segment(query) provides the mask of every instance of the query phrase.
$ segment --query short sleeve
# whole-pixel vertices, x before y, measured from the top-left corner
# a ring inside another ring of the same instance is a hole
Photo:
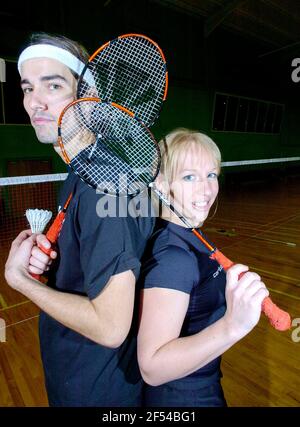
[[[80,258],[81,266],[84,276],[84,283],[85,291],[91,300],[96,298],[112,276],[131,269],[137,279],[140,271],[140,257],[141,255],[139,247],[141,239],[146,239],[141,234],[139,229],[137,220],[130,217],[113,217],[99,218],[96,212],[96,204],[99,198],[92,190],[81,195],[78,207],[77,216],[80,244]]]
[[[171,245],[156,253],[148,262],[146,262],[141,275],[141,288],[148,288],[157,287],[178,290],[190,294],[192,289],[199,281],[199,270],[197,266],[197,261],[192,253],[182,248]]]

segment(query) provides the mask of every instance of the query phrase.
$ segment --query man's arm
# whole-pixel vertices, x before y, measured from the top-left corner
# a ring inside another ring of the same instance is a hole
[[[135,290],[135,277],[132,271],[126,271],[112,276],[100,294],[95,299],[90,300],[86,297],[62,292],[52,289],[32,278],[28,272],[29,265],[32,249],[36,242],[36,235],[30,235],[29,230],[21,233],[13,242],[5,268],[5,277],[9,285],[14,289],[20,292],[32,301],[44,311],[59,322],[94,341],[106,347],[116,348],[122,344],[128,334],[132,320]]]

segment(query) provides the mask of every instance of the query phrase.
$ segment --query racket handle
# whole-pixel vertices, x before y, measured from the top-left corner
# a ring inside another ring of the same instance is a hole
[[[290,329],[291,325],[291,319],[290,314],[279,308],[276,304],[273,303],[270,297],[266,297],[262,303],[262,310],[264,314],[268,317],[270,323],[276,330],[283,331]],[[216,260],[224,269],[226,271],[235,264],[222,253],[217,248],[209,258]],[[246,273],[242,273],[239,277],[240,278]]]
[[[37,245],[46,255],[50,256],[51,251],[55,249],[55,244],[57,241],[59,234],[61,230],[65,215],[65,211],[60,211],[57,215],[46,234],[47,239],[49,240],[51,244],[51,248],[46,248],[41,245]],[[37,280],[40,281],[40,275],[32,273],[31,272],[31,276]]]
[[[60,211],[57,215],[46,234],[47,239],[49,240],[52,245],[54,245],[57,241],[59,235],[64,221],[65,215],[65,211]],[[53,249],[51,248],[48,249],[48,253],[44,251],[45,247],[44,249],[41,248],[43,251],[49,255],[51,251]]]

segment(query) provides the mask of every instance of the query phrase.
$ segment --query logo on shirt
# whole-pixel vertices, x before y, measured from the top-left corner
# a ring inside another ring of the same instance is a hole
[[[221,267],[220,265],[215,272],[213,274],[213,278],[216,278],[220,273],[223,269],[222,265]]]

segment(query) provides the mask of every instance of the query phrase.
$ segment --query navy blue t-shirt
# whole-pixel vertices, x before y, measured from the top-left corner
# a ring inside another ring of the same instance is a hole
[[[99,218],[97,211],[103,195],[96,194],[95,190],[89,187],[71,172],[63,186],[60,203],[63,206],[71,191],[73,194],[58,241],[58,259],[51,269],[48,284],[58,290],[86,296],[92,300],[98,296],[112,275],[131,270],[137,279],[140,269],[140,259],[144,251],[145,245],[153,229],[153,217],[113,217]],[[134,324],[124,343],[117,349],[106,348],[73,331],[42,312],[40,318],[40,339],[49,403],[53,406],[136,406],[140,403],[141,381],[136,358],[136,332]],[[112,198],[112,205],[122,199]],[[130,201],[123,198],[121,202],[126,204]]]
[[[206,248],[193,233],[191,229],[160,219],[157,223],[156,230],[149,242],[144,257],[143,266],[138,284],[143,288],[151,288],[155,287],[172,289],[184,292],[190,295],[189,304],[180,334],[180,337],[193,335],[215,322],[224,315],[226,308],[225,291],[226,277],[223,270],[216,261],[209,258],[209,252]],[[218,357],[200,369],[185,377],[168,383],[180,384],[185,383],[186,387],[205,387],[217,381],[221,377],[220,365],[221,357]]]

